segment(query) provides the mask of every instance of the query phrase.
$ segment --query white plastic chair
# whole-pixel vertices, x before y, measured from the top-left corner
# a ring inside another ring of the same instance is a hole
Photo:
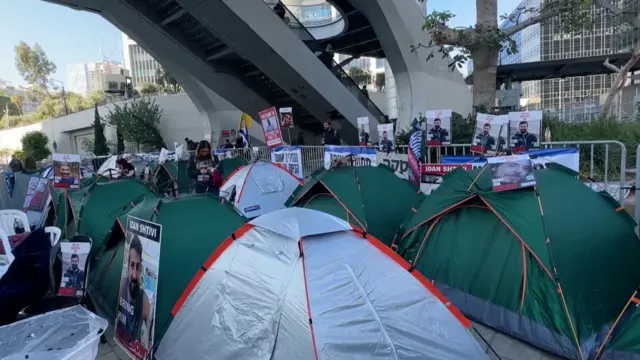
[[[47,227],[45,227],[45,232],[49,235],[51,242],[51,247],[55,246],[61,237],[62,233],[60,228],[51,226]]]
[[[13,261],[14,257],[11,250],[11,246],[9,241],[9,237],[6,232],[2,229],[0,229],[0,241],[1,241],[5,251],[6,255],[5,255],[8,261],[6,264],[0,264],[0,278],[4,275]]]
[[[17,220],[23,224],[25,231],[30,231],[30,227],[29,220],[27,216],[23,211],[11,209],[4,210],[0,210],[0,229],[1,227],[8,236],[15,235],[14,222]]]

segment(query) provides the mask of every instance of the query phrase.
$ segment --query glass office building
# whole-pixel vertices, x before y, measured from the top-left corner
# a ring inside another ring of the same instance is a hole
[[[554,18],[541,24],[531,26],[513,36],[519,50],[517,54],[507,54],[504,50],[500,55],[500,64],[522,63],[538,61],[560,60],[592,56],[609,54],[617,52],[613,45],[613,35],[617,20],[595,6],[589,10],[594,21],[591,27],[576,34],[567,33],[563,31],[559,18]],[[595,75],[591,76],[522,82],[523,98],[529,109],[538,109],[557,114],[562,117],[577,112],[582,113],[585,107],[591,108],[599,103],[602,95],[607,93],[611,85],[612,77],[608,75]],[[544,6],[544,0],[523,0],[517,9]],[[508,20],[501,23],[501,28],[508,28],[513,24]],[[531,14],[521,14],[519,21],[525,20]]]
[[[123,44],[124,66],[129,72],[131,77],[133,86],[136,87],[146,83],[156,83],[156,72],[161,66],[158,62],[139,45],[124,33],[122,33]]]

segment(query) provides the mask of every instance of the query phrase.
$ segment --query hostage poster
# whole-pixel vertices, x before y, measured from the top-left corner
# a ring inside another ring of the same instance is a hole
[[[144,360],[151,357],[149,353],[153,346],[153,338],[155,322],[155,310],[157,291],[162,229],[161,225],[137,218],[128,215],[124,250],[122,274],[120,283],[115,326],[115,340],[128,354],[133,360]]]
[[[266,145],[271,148],[277,147],[283,145],[284,143],[280,126],[280,123],[278,119],[278,114],[275,107],[270,107],[259,112],[259,118],[262,125],[265,139]]]

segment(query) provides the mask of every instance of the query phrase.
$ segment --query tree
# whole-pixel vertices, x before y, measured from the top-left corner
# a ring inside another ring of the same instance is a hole
[[[142,83],[139,88],[139,92],[144,96],[149,96],[158,94],[160,91],[160,89],[158,85],[150,83]]]
[[[5,164],[9,163],[11,157],[14,152],[14,150],[6,148],[0,148],[0,163],[4,163]]]
[[[473,59],[474,71],[473,102],[474,106],[483,105],[491,109],[494,105],[496,94],[496,74],[500,50],[512,55],[518,51],[516,42],[511,37],[518,32],[532,25],[546,22],[553,18],[561,27],[565,33],[575,33],[583,29],[586,25],[591,23],[592,6],[596,3],[610,0],[545,0],[543,8],[527,8],[520,6],[510,15],[499,16],[503,20],[508,20],[513,25],[503,28],[498,27],[497,0],[476,0],[476,25],[458,28],[449,27],[448,23],[455,15],[449,11],[435,11],[425,17],[425,22],[422,28],[430,33],[432,39],[429,44],[418,44],[412,47],[412,51],[419,51],[423,48],[427,49],[427,61],[435,56],[438,51],[443,58],[453,54],[452,61],[449,66],[453,72],[456,67],[460,68],[469,59]]]
[[[348,74],[358,86],[367,85],[371,82],[372,76],[371,72],[367,69],[363,69],[358,67],[350,67],[347,72]]]
[[[377,72],[375,76],[375,84],[379,91],[383,91],[385,84],[386,77],[384,72]]]
[[[115,127],[117,131],[122,137],[122,151],[124,151],[124,140],[135,144],[138,151],[143,150],[159,150],[164,146],[164,142],[158,128],[159,123],[163,112],[155,102],[156,101],[142,98],[123,105],[115,104],[106,117],[106,123]]]
[[[51,153],[48,147],[49,138],[46,134],[40,131],[32,131],[27,133],[21,138],[22,148],[24,154],[25,168],[30,169],[34,169],[36,166],[36,162],[46,159]]]
[[[11,97],[9,95],[2,93],[0,93],[0,113],[1,117],[11,116],[15,116],[20,114],[20,110],[18,106],[11,101]],[[8,109],[8,113],[7,115],[7,111]]]
[[[181,86],[174,77],[163,68],[165,67],[159,67],[156,71],[156,84],[162,88],[165,92],[172,93],[177,93],[182,90]]]
[[[95,106],[94,123],[93,122],[94,134],[93,153],[97,156],[108,155],[110,151],[104,132],[104,127],[98,111],[98,106],[96,102]]]
[[[49,87],[51,83],[51,76],[56,72],[57,68],[55,64],[49,60],[43,49],[36,43],[31,47],[21,40],[15,47],[15,58],[16,68],[21,77],[30,85],[50,96]]]
[[[22,115],[23,113],[22,109],[24,102],[24,98],[22,95],[16,94],[11,96],[11,102],[16,105],[16,106],[18,109],[18,115]]]

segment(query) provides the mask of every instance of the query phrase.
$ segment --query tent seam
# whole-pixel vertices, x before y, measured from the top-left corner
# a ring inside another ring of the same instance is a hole
[[[358,167],[353,167],[353,171],[355,179],[356,179],[356,183],[358,187],[359,194],[361,206],[364,214],[365,216],[364,222],[365,227],[364,229],[368,231],[368,222],[366,218],[367,213],[364,204],[364,199],[360,182],[357,172]]]
[[[300,238],[298,244],[299,245],[300,257],[302,265],[302,272],[305,291],[306,302],[307,308],[308,322],[310,331],[311,339],[313,345],[315,360],[319,360],[319,358],[315,336],[314,328],[312,318],[311,308],[309,296],[307,279],[306,274],[306,268],[304,252],[303,240],[304,239]]]
[[[406,233],[400,238],[400,242],[410,234],[410,233],[414,231],[419,227],[439,216],[444,214],[452,210],[479,195],[474,193],[451,205],[447,207],[441,211],[433,215],[406,231]]]
[[[354,215],[346,206],[336,195],[322,180],[318,180],[318,182],[322,184],[329,192],[339,203],[347,212],[349,214],[357,221],[360,226],[361,227],[366,230],[359,218]]]
[[[372,313],[381,330],[384,337],[387,341],[391,348],[392,354],[394,360],[398,360],[399,358],[397,352],[397,350],[381,320],[379,315],[366,292],[358,280],[354,273],[352,268],[345,263],[343,263],[343,267],[347,270],[349,274],[352,278],[354,284],[362,294],[365,301]]]

